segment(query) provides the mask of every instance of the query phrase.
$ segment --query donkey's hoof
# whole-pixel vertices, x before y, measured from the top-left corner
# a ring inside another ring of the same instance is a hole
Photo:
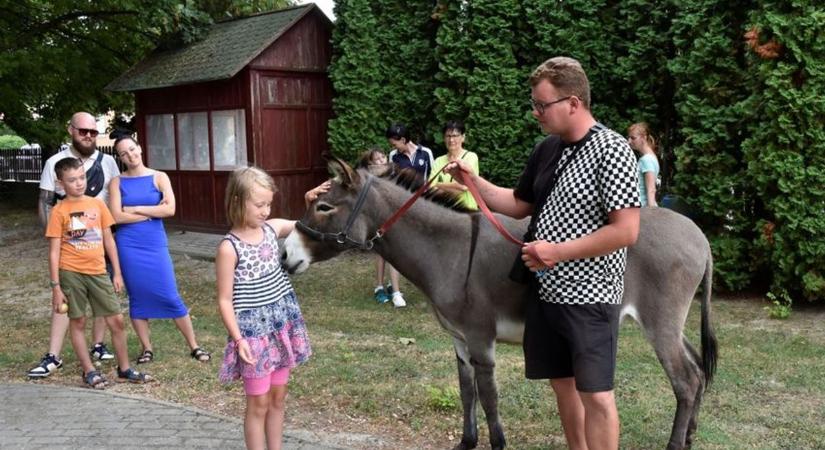
[[[454,450],[470,450],[476,448],[477,444],[477,442],[466,442],[463,440],[452,449]]]

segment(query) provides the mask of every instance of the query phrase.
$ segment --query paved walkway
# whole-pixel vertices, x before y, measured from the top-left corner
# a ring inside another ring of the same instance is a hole
[[[105,391],[32,383],[0,384],[0,448],[5,449],[130,449],[245,449],[241,422],[237,419],[219,416],[193,408]],[[333,450],[336,448],[312,442],[287,434],[284,438],[284,450]]]
[[[210,261],[214,260],[218,244],[223,237],[223,234],[211,234],[188,231],[172,230],[167,231],[169,249],[172,254],[184,254],[196,259],[208,260]]]

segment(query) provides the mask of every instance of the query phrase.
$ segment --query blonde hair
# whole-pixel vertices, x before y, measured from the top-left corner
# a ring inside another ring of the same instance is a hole
[[[655,152],[657,147],[655,139],[650,131],[649,125],[645,122],[640,122],[632,124],[628,128],[628,134],[630,134],[634,131],[637,131],[644,138],[645,142],[649,145],[651,149]]]
[[[590,103],[591,99],[589,83],[588,79],[580,63],[575,59],[568,57],[559,56],[548,59],[534,70],[529,79],[531,87],[538,85],[543,80],[548,80],[561,96],[575,96],[579,98],[586,109],[590,110]]]
[[[233,171],[228,179],[225,196],[225,203],[227,219],[231,227],[239,226],[244,224],[246,209],[246,200],[250,197],[253,185],[257,185],[276,194],[277,189],[271,176],[258,167],[251,166],[244,168],[240,168]]]

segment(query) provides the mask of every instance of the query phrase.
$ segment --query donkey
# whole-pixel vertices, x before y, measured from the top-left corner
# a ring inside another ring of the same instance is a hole
[[[342,161],[335,159],[328,164],[334,178],[331,190],[313,203],[284,243],[283,266],[292,273],[304,272],[311,263],[328,259],[349,248],[372,248],[422,291],[431,303],[437,320],[452,337],[457,360],[460,394],[463,410],[463,435],[455,450],[474,449],[478,442],[476,407],[478,399],[485,413],[492,449],[504,449],[505,441],[497,407],[498,394],[494,376],[496,342],[521,343],[524,326],[524,297],[526,286],[508,279],[509,268],[520,249],[500,236],[481,214],[456,211],[437,195],[424,195],[430,199],[417,201],[384,236],[376,236],[376,229],[410,197],[410,181],[403,174],[390,179],[377,178],[363,170],[355,171]],[[714,375],[717,356],[717,343],[710,322],[712,259],[709,243],[696,225],[685,217],[666,209],[642,208],[639,239],[628,249],[622,316],[631,316],[639,323],[669,378],[677,401],[677,408],[667,450],[690,448],[704,391]],[[704,292],[701,301],[701,357],[682,333],[691,303],[700,282]],[[528,221],[497,216],[512,235],[521,236],[528,226]]]

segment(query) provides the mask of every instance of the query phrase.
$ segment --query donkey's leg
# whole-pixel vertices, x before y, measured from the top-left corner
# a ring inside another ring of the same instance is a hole
[[[498,396],[495,378],[495,342],[493,338],[484,337],[484,338],[473,337],[467,340],[471,356],[471,362],[475,371],[479,398],[486,417],[492,450],[501,450],[505,448],[506,443],[497,407]]]
[[[470,361],[471,360],[466,343],[454,337],[454,348],[456,353],[458,372],[460,390],[463,412],[463,430],[461,442],[453,448],[456,450],[467,450],[475,448],[478,442],[478,434],[476,418],[477,391],[476,388],[475,371]]]
[[[702,388],[702,375],[701,370],[690,355],[691,351],[684,346],[684,340],[679,331],[679,336],[675,336],[673,332],[678,330],[670,330],[658,333],[652,341],[657,356],[670,380],[677,402],[677,409],[667,450],[681,450],[685,448],[689,423],[695,412],[697,394]]]
[[[698,416],[705,389],[704,377],[704,373],[700,373],[700,379],[702,383],[696,393],[693,411],[688,426],[685,439],[685,448],[688,449],[692,446],[692,439],[698,425]],[[683,343],[688,350],[691,358],[697,366],[701,367],[701,357],[695,349],[684,336],[683,339]]]

